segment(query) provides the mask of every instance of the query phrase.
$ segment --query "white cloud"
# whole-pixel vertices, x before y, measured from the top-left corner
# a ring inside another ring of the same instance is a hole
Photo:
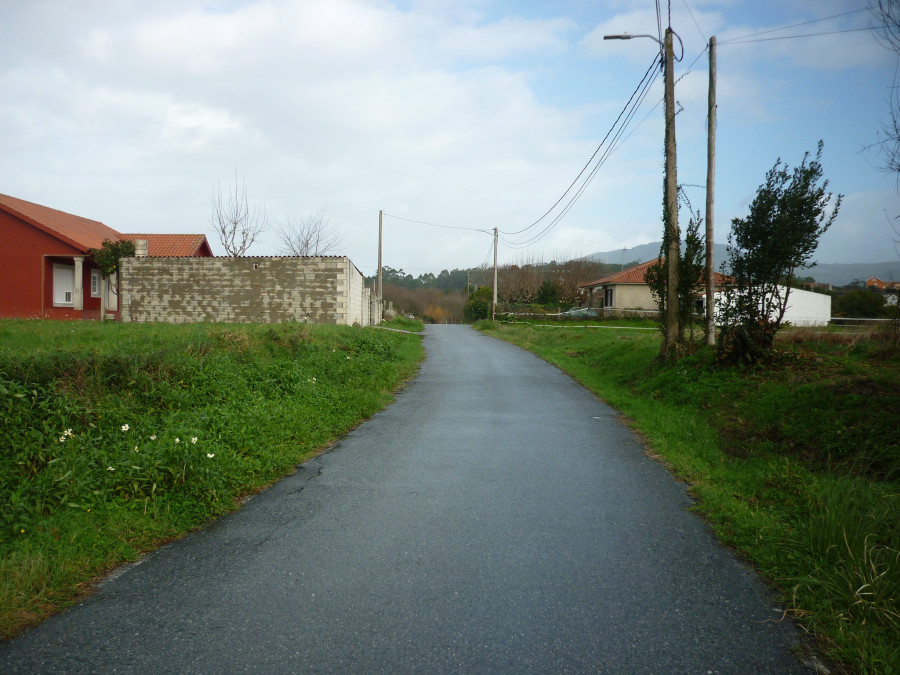
[[[196,1],[123,2],[35,0],[11,5],[0,28],[0,135],[7,140],[0,191],[107,222],[118,230],[204,231],[214,184],[245,179],[252,202],[265,203],[272,216],[301,215],[324,207],[345,232],[346,251],[366,272],[374,262],[378,210],[445,225],[516,230],[534,221],[563,193],[606,132],[652,58],[656,46],[648,40],[603,44],[602,35],[609,32],[655,33],[657,15],[645,1],[523,6],[508,14],[490,0],[461,2],[362,0],[267,0],[214,4]],[[829,107],[855,82],[882,77],[887,57],[862,32],[799,48],[795,40],[775,46],[721,47],[719,77],[722,210],[740,210],[740,196],[752,193],[777,155],[793,160],[823,136],[834,189],[843,191],[862,172],[850,146],[875,133],[852,128]],[[662,94],[659,81],[624,140],[565,219],[535,247],[521,251],[501,248],[501,257],[569,251],[578,255],[642,243],[659,238],[662,167],[661,106],[650,112]],[[491,245],[488,235],[431,228],[390,221],[385,261],[392,266],[435,270],[479,264]],[[673,3],[674,21],[685,44],[685,58],[675,70],[680,76],[700,52],[708,29],[724,37],[774,26],[775,19],[747,20],[748,2],[692,2],[693,20],[680,3]],[[679,174],[685,182],[702,183],[705,171],[706,55],[678,85]],[[884,203],[883,176],[872,171],[869,202]],[[816,101],[807,89],[812,72],[824,82]],[[878,121],[884,111],[868,100],[857,101]],[[847,230],[843,250],[866,251]],[[852,52],[842,64],[834,62],[840,46]],[[256,252],[275,253],[271,235]],[[791,12],[812,11],[810,2]],[[847,149],[830,139],[840,134]]]

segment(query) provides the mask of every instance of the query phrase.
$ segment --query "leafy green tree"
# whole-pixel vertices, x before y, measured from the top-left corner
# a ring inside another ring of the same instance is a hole
[[[558,303],[560,298],[559,287],[554,281],[544,280],[538,289],[537,295],[535,299],[536,303],[542,305],[554,305]]]
[[[885,306],[885,298],[881,293],[867,289],[855,289],[837,297],[834,301],[834,313],[846,317],[869,318],[876,318],[883,315]]]
[[[774,352],[774,340],[787,308],[791,285],[798,268],[815,266],[812,258],[821,236],[833,224],[842,200],[842,195],[837,195],[830,210],[833,195],[827,191],[828,181],[823,179],[821,160],[823,144],[820,140],[814,160],[806,153],[801,164],[792,170],[779,159],[767,174],[765,183],[759,187],[746,218],[734,219],[728,239],[728,257],[722,268],[729,267],[734,281],[724,295],[720,308],[721,335],[718,346],[720,360],[747,363],[769,360]]]
[[[688,328],[693,339],[696,314],[695,307],[696,295],[703,281],[705,253],[705,237],[700,231],[703,220],[698,212],[692,214],[686,231],[685,244],[680,250],[679,263],[678,296],[678,338],[674,344],[681,345],[684,330]],[[651,293],[658,309],[658,326],[664,337],[666,332],[666,313],[668,273],[668,266],[665,255],[668,250],[668,230],[661,245],[660,259],[645,272],[645,281],[650,287]]]
[[[484,319],[490,318],[491,309],[491,305],[493,297],[493,289],[489,286],[482,286],[471,294],[464,308],[464,315],[466,320],[472,322]]]
[[[100,270],[102,275],[108,279],[115,278],[115,290],[118,295],[120,260],[124,257],[133,257],[135,254],[135,245],[133,241],[127,240],[121,240],[113,241],[108,239],[103,241],[100,249],[88,249],[95,263]]]

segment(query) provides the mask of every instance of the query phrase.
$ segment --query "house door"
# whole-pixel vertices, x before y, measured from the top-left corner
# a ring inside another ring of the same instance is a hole
[[[613,288],[608,288],[604,290],[604,307],[613,307]]]
[[[53,267],[53,302],[54,306],[73,306],[74,290],[74,267],[54,264]]]

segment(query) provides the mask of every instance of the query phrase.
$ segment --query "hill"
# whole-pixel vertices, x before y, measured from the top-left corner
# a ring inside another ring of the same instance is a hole
[[[818,282],[841,286],[849,284],[856,279],[863,281],[874,275],[885,281],[900,281],[900,260],[886,262],[872,263],[820,263],[814,267],[801,270],[797,276],[811,276]],[[618,264],[634,262],[644,262],[658,258],[661,242],[653,242],[629,248],[595,253],[585,256],[580,260]],[[723,244],[714,244],[715,269],[719,270],[722,263],[727,258],[727,247]]]

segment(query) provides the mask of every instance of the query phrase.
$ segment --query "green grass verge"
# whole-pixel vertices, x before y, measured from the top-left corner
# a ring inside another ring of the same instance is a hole
[[[300,325],[182,325],[31,321],[0,321],[0,538],[0,636],[9,637],[74,601],[98,575],[238,507],[241,498],[272,483],[389,403],[396,388],[413,375],[424,353],[419,336],[370,328]]]
[[[393,320],[383,322],[379,325],[383,327],[414,332],[424,332],[424,323],[417,319],[412,319],[401,316],[397,316]]]
[[[510,326],[487,322],[477,328],[532,351],[567,372],[627,416],[651,449],[681,478],[690,484],[696,510],[706,517],[722,541],[733,547],[779,589],[791,615],[813,634],[831,659],[853,672],[900,673],[900,455],[897,423],[900,406],[900,355],[870,340],[846,344],[837,338],[820,341],[799,339],[782,344],[777,362],[770,367],[751,371],[716,367],[712,352],[704,347],[673,365],[658,363],[659,333],[621,328],[585,329]]]

